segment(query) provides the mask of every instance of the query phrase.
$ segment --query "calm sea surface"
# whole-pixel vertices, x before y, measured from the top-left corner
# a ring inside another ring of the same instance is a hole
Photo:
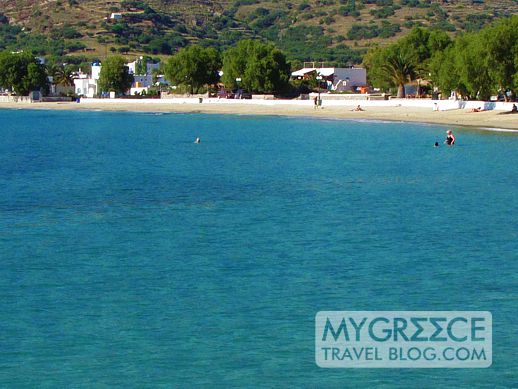
[[[234,387],[381,387],[392,388],[467,387],[518,387],[518,134],[455,129],[458,146],[433,148],[434,141],[443,142],[445,127],[431,125],[190,114],[165,114],[0,110],[0,387]],[[488,310],[493,314],[493,366],[486,369],[321,369],[315,365],[314,314],[322,310]],[[192,144],[198,135],[203,143]]]

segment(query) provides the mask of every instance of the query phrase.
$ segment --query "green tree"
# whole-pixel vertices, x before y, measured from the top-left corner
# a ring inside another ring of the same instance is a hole
[[[221,66],[221,60],[218,51],[213,48],[206,48],[196,45],[191,45],[182,49],[175,55],[169,59],[165,66],[165,74],[168,80],[175,84],[188,86],[191,94],[197,92],[205,85],[212,85],[217,83],[219,79],[218,72]]]
[[[151,62],[151,58],[146,56],[147,57],[142,57],[138,59],[135,68],[135,74],[140,75],[145,75],[147,72],[147,64],[150,60]]]
[[[418,78],[430,80],[432,58],[436,58],[434,65],[434,75],[443,74],[439,60],[441,54],[453,43],[445,32],[416,27],[409,34],[388,47],[371,49],[364,57],[363,62],[368,71],[368,78],[371,83],[383,89],[398,87],[398,97],[405,97],[404,85]],[[458,84],[457,82],[443,80],[442,85]]]
[[[86,74],[90,74],[91,72],[91,62],[89,62],[85,61],[78,64],[78,67],[80,71]]]
[[[427,44],[429,51],[431,57],[437,52],[444,50],[450,46],[453,42],[446,32],[439,30],[432,30],[429,35]]]
[[[453,90],[457,91],[463,96],[469,99],[489,99],[494,83],[489,71],[488,52],[486,43],[481,40],[479,34],[466,34],[457,38],[452,46],[434,55],[430,64],[430,70],[434,84],[437,85],[443,94],[448,95]]]
[[[366,56],[364,60],[364,64],[368,70],[369,81],[379,88],[386,89],[389,87],[398,87],[397,98],[405,98],[405,92],[404,85],[409,82],[415,80],[418,73],[417,59],[416,55],[409,50],[397,44],[394,44],[385,48],[377,48],[370,51]]]
[[[271,44],[267,44],[257,41],[249,40],[245,40],[238,43],[236,47],[228,49],[223,56],[223,74],[222,81],[228,86],[235,87],[239,86],[251,92],[268,93],[277,93],[282,91],[288,84],[290,73],[290,67],[286,59],[285,55]],[[238,86],[237,79],[241,79]]]
[[[491,27],[484,29],[481,33],[481,39],[485,42],[487,50],[486,56],[489,75],[492,79],[494,83],[505,96],[507,101],[510,98],[504,93],[508,90],[511,92],[510,97],[514,101],[516,87],[518,86],[518,15],[511,18],[501,20]]]
[[[470,33],[457,38],[455,43],[456,55],[455,66],[459,76],[461,85],[465,87],[466,96],[470,99],[477,99],[486,100],[490,98],[491,92],[495,86],[490,74],[487,52],[487,44],[482,38],[480,34]]]
[[[451,91],[456,91],[463,95],[467,95],[467,89],[464,84],[461,83],[459,72],[457,71],[456,56],[456,46],[451,46],[441,51],[437,51],[432,58],[430,62],[430,72],[434,85],[437,86],[443,95],[449,95]]]
[[[56,65],[49,69],[49,74],[52,75],[54,83],[58,85],[67,86],[74,86],[73,75],[74,70],[73,65]]]
[[[493,94],[500,92],[505,94],[506,99],[514,98],[518,83],[518,15],[513,17],[501,20],[492,25],[485,28],[479,32],[462,35],[457,37],[453,45],[434,55],[430,68],[434,82],[445,94],[454,89],[467,98],[487,100]],[[506,95],[506,91],[510,91],[510,96]]]
[[[389,46],[385,52],[385,61],[382,65],[381,69],[398,89],[397,96],[399,98],[405,98],[405,92],[404,85],[409,82],[415,80],[417,73],[416,59],[409,51],[402,50],[397,46]]]
[[[133,76],[129,73],[129,69],[126,65],[124,57],[118,56],[110,56],[103,61],[98,82],[99,91],[106,92],[114,91],[118,94],[123,94],[130,88],[133,82]]]
[[[382,68],[385,60],[384,57],[385,52],[383,48],[377,47],[373,47],[367,52],[363,58],[363,65],[367,70],[367,76],[369,84],[381,89],[385,91],[389,89],[392,85],[391,80],[387,77]]]
[[[397,41],[396,43],[400,50],[404,51],[407,55],[415,60],[414,64],[417,77],[425,79],[428,79],[430,71],[429,68],[431,59],[436,52],[441,51],[448,47],[452,42],[448,35],[444,31],[434,30],[428,30],[420,27],[416,27],[406,36]]]
[[[35,57],[28,53],[18,53],[2,52],[0,55],[0,85],[14,91],[20,95],[27,95],[34,90],[42,90],[47,91],[48,87],[48,81],[45,67],[39,63]]]
[[[417,63],[422,63],[431,57],[430,48],[428,44],[430,36],[430,31],[426,29],[418,27],[414,27],[408,35],[400,39],[397,43],[399,47],[407,52],[412,54],[415,58]]]

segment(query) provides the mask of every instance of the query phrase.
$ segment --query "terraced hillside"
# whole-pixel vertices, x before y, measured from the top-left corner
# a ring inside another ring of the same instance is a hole
[[[415,26],[427,26],[452,32],[475,31],[495,19],[518,13],[518,0],[485,1],[479,0],[239,0],[230,1],[196,0],[0,0],[0,48],[39,47],[40,54],[77,55],[101,57],[113,51],[131,55],[167,55],[190,43],[197,43],[224,48],[243,38],[258,36],[273,42],[287,53],[290,58],[302,61],[312,59],[338,62],[342,64],[358,62],[362,52],[371,45],[398,38]]]

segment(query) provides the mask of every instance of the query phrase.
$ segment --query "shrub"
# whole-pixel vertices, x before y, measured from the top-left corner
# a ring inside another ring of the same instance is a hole
[[[306,9],[310,9],[311,7],[307,1],[304,1],[297,7],[298,11],[304,11]]]

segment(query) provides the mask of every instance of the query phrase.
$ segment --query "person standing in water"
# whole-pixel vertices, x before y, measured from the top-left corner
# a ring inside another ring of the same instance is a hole
[[[455,141],[455,138],[451,130],[446,130],[447,136],[444,143],[450,146],[454,145]]]

